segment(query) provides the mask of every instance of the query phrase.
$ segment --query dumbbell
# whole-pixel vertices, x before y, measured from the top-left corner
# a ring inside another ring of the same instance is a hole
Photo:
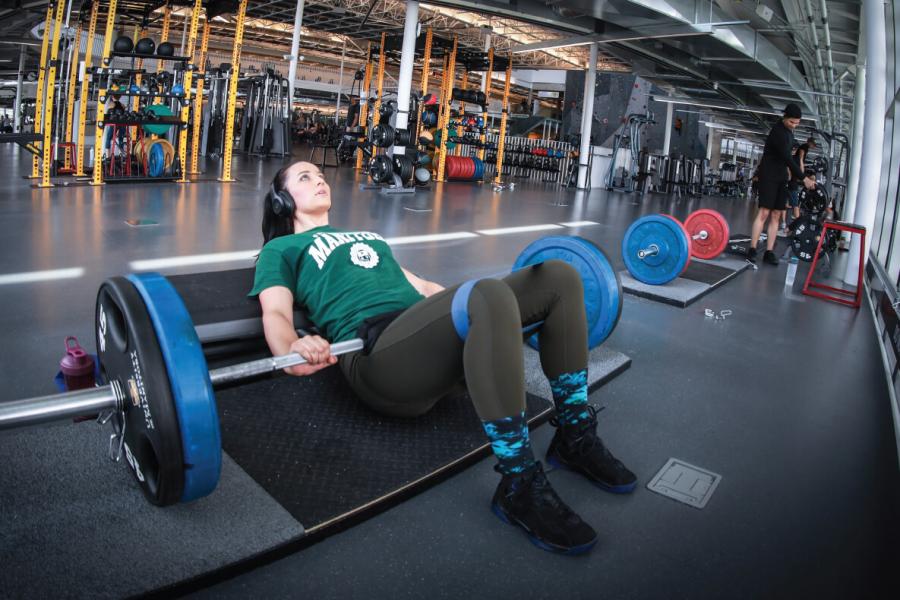
[[[0,430],[100,414],[102,423],[111,422],[115,431],[110,440],[110,456],[117,461],[123,456],[146,497],[155,505],[164,506],[205,497],[215,489],[221,472],[221,435],[213,389],[306,362],[295,353],[208,370],[199,334],[184,303],[171,282],[158,273],[147,273],[111,278],[101,285],[96,301],[95,328],[100,367],[107,384],[95,388],[0,403]],[[580,272],[583,281],[589,345],[594,348],[609,336],[620,319],[622,300],[621,282],[604,252],[589,241],[574,237],[552,236],[533,242],[517,257],[513,271],[554,259],[567,261]],[[333,356],[362,350],[363,340],[355,339],[331,345]],[[532,334],[540,328],[540,323],[530,325],[523,333]],[[530,343],[538,343],[533,334]]]

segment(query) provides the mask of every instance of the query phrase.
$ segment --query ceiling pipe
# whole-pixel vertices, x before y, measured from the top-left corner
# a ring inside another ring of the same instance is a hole
[[[804,0],[806,12],[806,18],[810,35],[812,39],[817,69],[821,87],[818,89],[822,90],[829,89],[827,83],[827,79],[825,75],[825,69],[819,42],[818,32],[815,25],[811,0]],[[830,121],[830,114],[826,112],[826,121]]]
[[[831,41],[830,27],[828,19],[828,13],[826,0],[820,0],[821,22],[824,33],[825,41],[825,52],[826,60],[829,70],[829,82],[831,91],[834,92],[836,83]],[[835,101],[830,100],[832,115],[835,113]]]

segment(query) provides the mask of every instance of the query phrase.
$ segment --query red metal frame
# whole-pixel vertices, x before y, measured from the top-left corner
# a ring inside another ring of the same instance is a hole
[[[67,162],[71,167],[59,166],[56,169],[56,175],[66,175],[75,173],[74,162],[77,145],[75,143],[67,142],[62,142],[58,144],[51,144],[51,156],[55,157],[57,156],[56,152],[57,148],[62,148],[68,157],[64,162],[64,166]]]
[[[866,227],[846,222],[826,221],[822,230],[812,262],[803,287],[802,294],[812,296],[857,308],[861,305],[861,301],[863,286],[863,276],[865,260]],[[819,258],[822,246],[829,229],[854,233],[861,235],[857,286],[855,291],[850,291],[818,283],[812,281],[812,277]],[[809,288],[818,288],[834,293],[829,295]],[[854,297],[853,301],[832,294],[838,294]]]

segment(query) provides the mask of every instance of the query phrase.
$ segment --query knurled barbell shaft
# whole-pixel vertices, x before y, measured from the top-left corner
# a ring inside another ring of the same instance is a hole
[[[121,406],[121,395],[118,391],[118,384],[85,389],[69,392],[0,403],[0,430],[38,424],[82,416],[96,414],[112,410],[119,410]]]
[[[209,374],[213,386],[242,380],[253,376],[275,371],[308,362],[298,354],[292,353],[286,355],[266,358],[211,370]],[[351,352],[362,350],[364,345],[362,339],[357,338],[331,345],[331,354],[335,356]]]
[[[118,381],[104,386],[32,398],[0,403],[0,430],[9,429],[78,417],[98,414],[111,410],[122,410],[124,398]],[[290,354],[251,361],[208,371],[213,386],[242,380],[251,377],[303,364],[307,362],[299,353]],[[331,345],[331,353],[335,356],[364,349],[364,342],[357,338]]]

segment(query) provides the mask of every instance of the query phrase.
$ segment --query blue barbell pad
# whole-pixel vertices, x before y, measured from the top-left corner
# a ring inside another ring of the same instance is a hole
[[[611,334],[620,319],[623,297],[621,282],[618,275],[605,253],[595,244],[586,239],[574,236],[547,236],[529,244],[519,255],[514,263],[513,271],[549,260],[556,259],[562,260],[573,266],[580,274],[583,282],[585,310],[587,319],[589,349],[597,347]],[[537,349],[539,334],[529,339],[529,344]]]
[[[451,318],[457,333],[462,341],[466,340],[468,333],[470,322],[468,311],[468,302],[472,289],[479,279],[473,279],[465,282],[458,287],[451,301]]]
[[[209,376],[209,371],[198,336],[184,303],[169,281],[158,273],[129,274],[129,279],[141,295],[154,326],[167,369],[169,381],[177,412],[181,434],[185,469],[184,490],[180,501],[188,502],[210,494],[216,488],[221,472],[221,436],[215,398]]]
[[[467,338],[469,329],[471,322],[468,312],[468,301],[472,290],[480,279],[473,279],[465,282],[458,287],[451,301],[451,318],[455,329],[460,339],[465,342]],[[523,326],[522,333],[526,335],[533,331],[538,329],[543,325],[543,321],[538,322],[527,326]]]
[[[690,243],[682,227],[673,219],[663,215],[654,214],[645,216],[633,222],[626,232],[622,242],[622,256],[627,269],[636,280],[651,285],[661,285],[672,281],[682,273],[690,257]],[[642,259],[638,257],[638,250],[648,249],[655,245],[659,250],[657,254]]]

